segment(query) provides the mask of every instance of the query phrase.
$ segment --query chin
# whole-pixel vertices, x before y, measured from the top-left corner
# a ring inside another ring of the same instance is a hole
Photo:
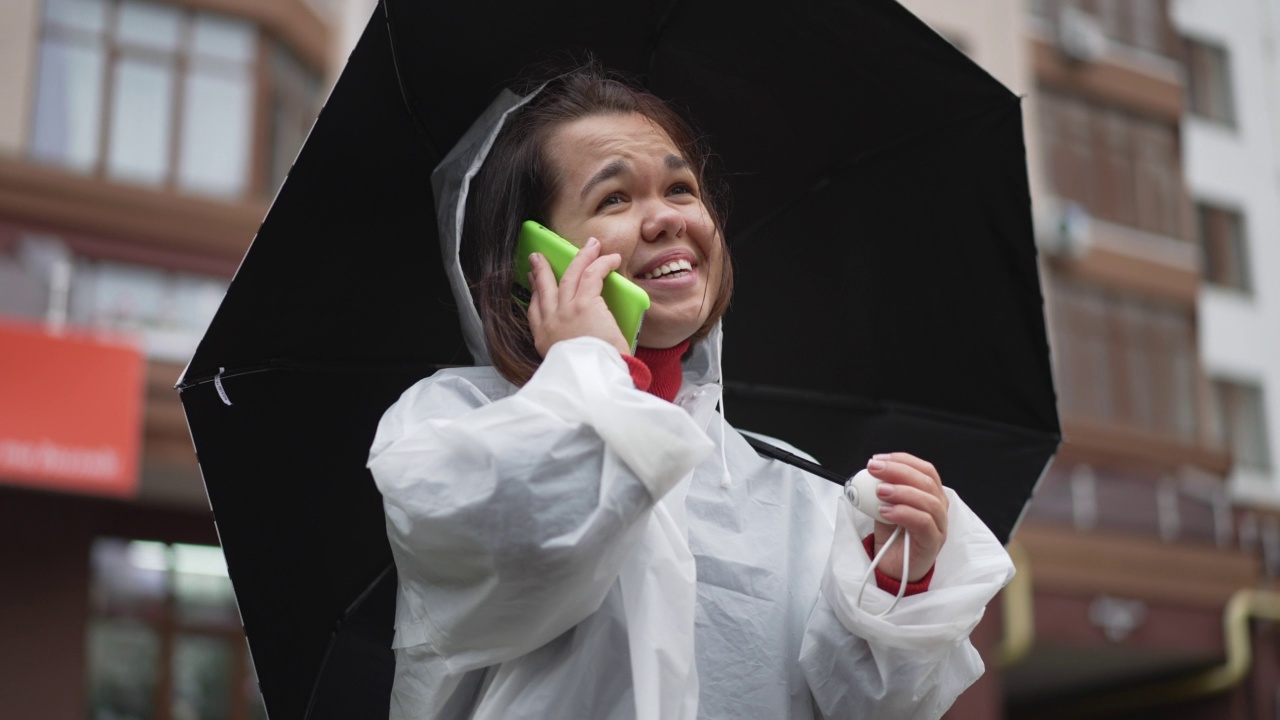
[[[643,328],[637,340],[637,346],[652,349],[665,349],[673,347],[681,342],[689,336],[676,333],[663,332],[655,333],[646,333]]]
[[[651,327],[649,318],[646,318],[640,332],[637,343],[638,346],[653,349],[664,349],[673,347],[693,336],[701,327],[706,319],[699,319],[684,321],[673,327],[669,323],[664,323],[659,327]],[[662,323],[658,319],[653,324]]]
[[[671,340],[663,338],[653,339],[655,338],[647,338],[642,335],[637,339],[637,348],[645,348],[653,350],[657,350],[668,349],[680,343],[684,339],[678,340]]]

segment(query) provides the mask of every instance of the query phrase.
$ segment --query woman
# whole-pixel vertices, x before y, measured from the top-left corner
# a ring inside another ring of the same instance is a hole
[[[480,367],[442,371],[410,388],[383,417],[368,462],[383,496],[399,576],[392,718],[677,718],[938,717],[983,670],[967,635],[1013,570],[999,543],[923,461],[901,452],[875,456],[868,466],[881,481],[882,523],[857,514],[834,485],[760,456],[719,416],[719,319],[730,299],[731,269],[705,171],[706,155],[687,126],[659,100],[588,67],[557,76],[526,97],[501,97],[437,170],[434,178],[444,247],[470,348]],[[545,261],[534,257],[528,314],[511,299],[511,262],[518,225],[536,219],[582,248],[558,285]],[[652,298],[634,357],[599,295],[603,277],[614,269],[639,283]],[[894,523],[911,531],[911,563],[902,579],[902,543],[888,550],[861,608],[856,601],[872,548],[882,548]],[[881,618],[903,579],[914,593]]]

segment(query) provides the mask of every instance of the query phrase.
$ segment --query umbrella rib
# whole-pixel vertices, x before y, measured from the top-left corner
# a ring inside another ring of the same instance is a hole
[[[180,391],[197,386],[214,382],[219,377],[223,380],[230,378],[280,370],[291,371],[343,372],[359,373],[373,370],[387,372],[420,371],[428,371],[424,377],[442,369],[458,367],[465,367],[465,365],[418,362],[356,363],[348,361],[299,361],[284,359],[277,359],[249,365],[228,366],[226,371],[205,374],[195,379],[178,383],[174,387]]]
[[[310,718],[317,697],[321,681],[324,677],[325,670],[344,623],[365,601],[388,575],[395,570],[394,561],[382,569],[375,578],[343,612],[341,616],[336,620],[327,646],[314,682],[303,717]]]
[[[428,148],[436,158],[443,157],[421,118],[415,110],[404,81],[400,66],[400,60],[392,24],[390,0],[381,0],[393,69],[395,73],[396,81],[404,105],[414,127],[422,137]]]
[[[682,0],[672,0],[655,25],[653,34],[649,42],[645,64],[645,76],[641,79],[644,85],[649,86],[652,79],[654,65],[656,61],[659,45],[672,17],[678,7],[682,4]]]
[[[960,422],[964,425],[1060,443],[1062,439],[1059,430],[1049,431],[1041,429],[1034,429],[971,415],[892,401],[875,401],[856,396],[836,394],[827,391],[805,390],[783,387],[726,380],[724,384],[726,391],[750,397],[769,400],[781,400],[795,403],[836,408],[869,410],[900,411],[927,418],[950,422]]]
[[[1003,111],[1007,106],[1003,102],[982,107],[946,123],[933,126],[905,135],[861,153],[857,156],[835,166],[789,200],[779,205],[776,209],[743,230],[735,232],[733,242],[740,244],[747,242],[751,236],[772,223],[802,201],[815,195],[829,185],[839,176],[849,171],[867,159],[909,143],[942,131],[957,127],[989,114]],[[1015,108],[1020,106],[1021,96],[1011,95]]]

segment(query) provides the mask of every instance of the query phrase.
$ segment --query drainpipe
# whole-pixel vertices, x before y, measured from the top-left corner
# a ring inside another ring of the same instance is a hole
[[[1029,653],[1034,643],[1034,607],[1032,593],[1032,580],[1029,557],[1024,547],[1016,541],[1011,541],[1006,548],[1016,568],[1015,576],[1002,591],[1004,632],[999,649],[998,666],[1003,669],[1016,665]]]

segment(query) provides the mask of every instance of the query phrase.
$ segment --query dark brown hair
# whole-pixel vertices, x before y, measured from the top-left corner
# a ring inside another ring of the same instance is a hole
[[[661,99],[608,73],[594,62],[554,75],[531,101],[508,117],[469,188],[461,246],[461,262],[484,327],[491,362],[504,378],[522,387],[542,361],[535,348],[525,309],[512,298],[514,248],[521,223],[531,219],[547,225],[550,206],[559,183],[544,153],[549,139],[559,126],[578,119],[599,115],[640,113],[663,129],[694,170],[705,206],[724,243],[720,207],[720,184],[707,169],[710,153],[691,127]],[[724,248],[720,285],[707,320],[690,340],[701,340],[728,308],[733,281],[728,249]],[[516,91],[528,94],[544,83],[533,81]]]

